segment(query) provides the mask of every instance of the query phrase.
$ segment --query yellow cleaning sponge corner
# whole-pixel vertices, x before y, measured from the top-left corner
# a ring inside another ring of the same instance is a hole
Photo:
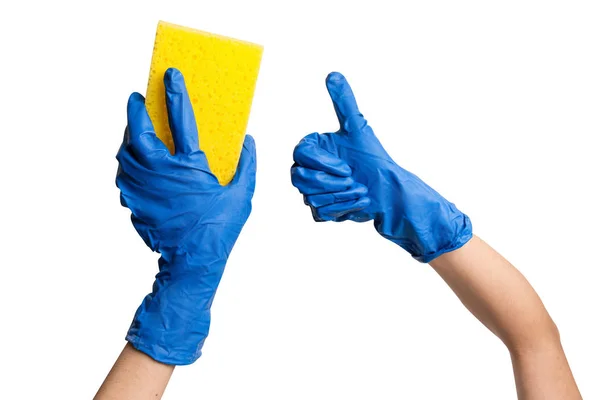
[[[222,185],[229,183],[235,174],[246,130],[263,50],[262,46],[247,42],[176,25],[160,21],[157,28],[146,96],[146,106],[157,135],[173,153],[173,142],[168,122],[163,81],[164,74],[169,67],[179,68],[184,77],[194,112],[198,131],[200,147],[205,153],[211,170]]]

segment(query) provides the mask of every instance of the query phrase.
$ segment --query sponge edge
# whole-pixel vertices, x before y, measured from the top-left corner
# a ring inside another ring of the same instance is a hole
[[[157,28],[146,96],[146,106],[157,135],[173,153],[174,147],[168,121],[163,80],[164,74],[168,68],[173,67],[181,71],[185,79],[198,130],[200,148],[205,152],[211,171],[218,179],[221,185],[228,184],[235,175],[248,121],[263,50],[262,46],[239,40],[205,32],[160,21]]]

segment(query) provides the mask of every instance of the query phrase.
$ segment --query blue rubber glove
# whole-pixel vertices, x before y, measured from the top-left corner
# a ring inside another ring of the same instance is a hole
[[[178,365],[190,364],[201,356],[201,349],[209,330],[211,305],[230,253],[251,211],[251,201],[255,186],[255,145],[251,136],[246,136],[236,175],[229,185],[222,187],[210,170],[205,155],[199,148],[196,124],[182,74],[173,68],[165,73],[166,100],[170,125],[176,152],[172,155],[155,133],[142,96],[136,92],[131,95],[127,106],[128,124],[123,143],[117,155],[119,166],[116,182],[121,191],[121,204],[132,211],[131,219],[136,230],[151,249],[160,253],[159,270],[151,293],[147,295],[136,313],[126,338],[136,348],[162,363]]]
[[[358,109],[352,90],[342,74],[334,72],[327,77],[326,84],[340,123],[340,130],[334,133],[311,134],[302,139],[294,151],[294,164],[291,170],[292,182],[304,196],[305,204],[310,205],[315,221],[339,221],[350,220],[358,222],[373,220],[377,232],[406,250],[416,259],[422,262],[428,262],[442,254],[461,247],[473,236],[470,219],[416,176],[397,165],[387,153]]]

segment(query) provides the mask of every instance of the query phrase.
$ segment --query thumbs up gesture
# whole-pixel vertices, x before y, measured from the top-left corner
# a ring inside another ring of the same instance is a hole
[[[442,254],[457,249],[469,241],[472,236],[472,228],[469,218],[416,176],[400,167],[387,153],[359,110],[350,85],[342,74],[333,71],[326,79],[326,85],[341,127],[337,132],[320,134],[312,133],[301,140],[294,150],[294,164],[291,170],[292,183],[304,196],[305,203],[310,207],[315,221],[340,221],[351,220],[357,222],[374,221],[375,228],[379,234],[404,248],[416,259],[422,262],[428,262]]]

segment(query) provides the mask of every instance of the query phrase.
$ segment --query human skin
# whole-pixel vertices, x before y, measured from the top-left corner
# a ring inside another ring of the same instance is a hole
[[[135,349],[131,344],[127,343],[93,400],[136,400],[159,399],[161,398],[173,372],[174,366],[161,363],[156,361],[147,355]]]
[[[561,344],[559,332],[557,328],[536,292],[523,275],[504,258],[480,238],[475,236],[460,249],[444,254],[429,263],[445,281],[469,311],[505,344],[511,356],[518,396],[519,400],[573,400],[582,398],[571,371]]]

